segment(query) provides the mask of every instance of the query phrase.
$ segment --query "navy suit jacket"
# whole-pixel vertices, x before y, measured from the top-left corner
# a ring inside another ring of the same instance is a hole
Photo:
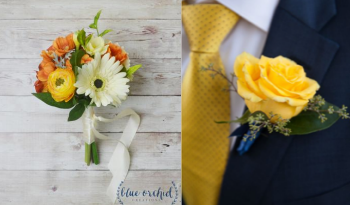
[[[260,136],[252,146],[250,150],[242,156],[238,156],[237,151],[232,151],[230,155],[222,186],[219,203],[221,205],[350,205],[350,120],[339,120],[330,129],[306,135],[285,137],[279,134],[271,134],[267,137]],[[315,79],[322,86],[318,93],[328,101],[338,106],[346,105],[350,106],[350,0],[281,0],[274,16],[264,50],[263,55],[270,57],[282,55],[295,61],[306,69],[308,77]]]

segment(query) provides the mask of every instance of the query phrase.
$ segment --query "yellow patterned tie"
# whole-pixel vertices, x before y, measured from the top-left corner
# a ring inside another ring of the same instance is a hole
[[[227,87],[227,82],[218,76],[213,79],[210,75],[209,71],[201,72],[200,70],[202,66],[206,67],[212,62],[216,69],[221,68],[225,72],[219,53],[220,44],[239,19],[238,15],[220,4],[198,4],[196,5],[183,5],[182,10],[182,18],[184,27],[188,37],[191,51],[190,56],[190,62],[183,79],[182,92],[182,172],[183,196],[187,205],[214,205],[218,203],[218,197],[225,167],[229,151],[229,124],[220,125],[215,123],[214,120],[229,120],[230,116],[229,93],[221,90]]]

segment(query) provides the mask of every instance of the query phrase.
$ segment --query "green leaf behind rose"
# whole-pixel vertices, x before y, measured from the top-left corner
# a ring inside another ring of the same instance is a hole
[[[299,115],[292,118],[286,127],[291,129],[291,135],[303,135],[308,134],[326,129],[332,126],[336,121],[340,119],[339,115],[335,113],[333,114],[329,114],[326,112],[323,113],[326,115],[327,119],[326,121],[322,123],[317,112],[313,111],[302,111]],[[327,102],[325,102],[325,104],[319,109],[322,110],[327,110],[329,106],[333,106],[335,110],[338,110],[339,108]]]
[[[333,106],[335,111],[341,109],[331,104],[332,103],[325,102],[325,104],[319,108],[323,115],[328,119],[323,122],[321,120],[318,113],[314,111],[303,111],[298,115],[290,119],[290,122],[284,127],[291,130],[290,135],[304,135],[323,130],[328,128],[332,126],[336,121],[340,119],[340,115],[336,113],[330,114],[326,110],[331,106]],[[215,121],[220,124],[227,123],[239,123],[243,124],[248,123],[248,118],[251,116],[255,117],[259,114],[263,115],[264,120],[268,119],[265,113],[258,111],[252,114],[247,110],[242,117],[236,120],[228,121]],[[278,112],[273,114],[278,115]]]

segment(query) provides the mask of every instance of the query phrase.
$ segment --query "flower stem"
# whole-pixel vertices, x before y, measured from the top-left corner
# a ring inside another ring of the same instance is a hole
[[[91,161],[91,149],[92,151],[91,146],[91,144],[89,144],[85,143],[85,161],[88,167],[90,165]]]
[[[91,145],[92,151],[92,155],[93,161],[97,166],[99,163],[99,159],[97,147],[96,142],[93,142]]]

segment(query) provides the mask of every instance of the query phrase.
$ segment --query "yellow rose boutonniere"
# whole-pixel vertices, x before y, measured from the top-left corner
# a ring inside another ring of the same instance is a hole
[[[333,125],[339,118],[348,119],[350,118],[346,105],[340,108],[325,101],[320,95],[316,95],[316,91],[320,89],[320,85],[314,80],[308,77],[303,67],[295,62],[282,56],[271,58],[263,56],[259,59],[247,53],[242,53],[236,59],[234,66],[234,72],[231,79],[224,74],[220,68],[215,68],[212,64],[207,67],[202,67],[202,71],[210,71],[212,77],[219,76],[226,80],[230,86],[229,89],[225,88],[223,89],[237,92],[243,98],[248,109],[240,118],[230,121],[217,121],[217,123],[241,123],[242,126],[234,131],[231,136],[243,137],[242,143],[239,147],[238,151],[242,154],[248,150],[252,142],[244,144],[247,139],[254,141],[265,129],[270,133],[277,132],[286,136],[293,135],[303,135],[326,129]]]
[[[303,67],[288,59],[281,56],[274,58],[270,58],[262,56],[260,60],[247,53],[243,53],[237,57],[234,66],[234,72],[238,79],[237,82],[237,89],[238,93],[244,100],[251,113],[258,111],[263,111],[268,117],[270,112],[277,113],[284,119],[289,119],[299,114],[304,108],[320,87],[316,81],[307,77]]]

